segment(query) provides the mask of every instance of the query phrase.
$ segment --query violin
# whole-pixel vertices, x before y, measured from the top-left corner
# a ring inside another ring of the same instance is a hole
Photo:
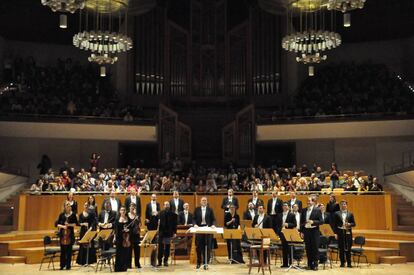
[[[66,216],[66,220],[65,223],[66,227],[67,228],[63,229],[62,236],[60,242],[63,245],[69,245],[71,244],[71,240],[70,231],[67,225],[68,223],[68,219]]]
[[[128,225],[124,226],[123,234],[123,239],[122,246],[125,248],[127,248],[131,246],[130,235],[129,227],[137,220],[138,216],[136,216]]]

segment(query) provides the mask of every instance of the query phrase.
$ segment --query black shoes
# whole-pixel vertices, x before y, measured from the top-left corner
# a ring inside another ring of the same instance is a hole
[[[347,265],[348,268],[352,268],[353,266],[350,264]]]
[[[343,268],[345,267],[345,264],[341,263],[340,267]]]
[[[280,268],[288,268],[290,266],[286,265],[281,265]]]
[[[168,262],[164,262],[164,266],[167,267],[168,267]]]
[[[196,269],[200,269],[200,264],[197,264]]]

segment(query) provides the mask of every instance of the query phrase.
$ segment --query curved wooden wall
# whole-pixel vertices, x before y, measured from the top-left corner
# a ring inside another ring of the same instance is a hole
[[[354,213],[358,229],[387,230],[392,230],[395,217],[393,207],[392,197],[388,194],[382,195],[337,195],[337,201],[344,199],[348,200],[349,209]],[[39,230],[54,229],[54,223],[62,209],[66,195],[28,195],[22,194],[19,199],[18,219],[18,230]],[[190,195],[181,195],[182,199],[190,204],[191,211],[193,211],[195,206],[199,204],[201,197],[206,196],[210,205],[215,211],[216,218],[218,226],[223,226],[224,214],[221,208],[221,204],[224,194],[211,194],[207,195],[193,194]],[[252,196],[249,194],[237,195],[240,207],[238,211],[240,217],[246,208],[248,199]],[[78,212],[82,211],[83,207],[83,203],[87,200],[88,195],[76,195],[75,199],[78,203]],[[141,195],[142,217],[145,211],[145,206],[150,200],[150,194]],[[163,202],[172,198],[172,195],[157,195],[157,201],[162,205]],[[103,201],[106,196],[96,196],[99,212]],[[326,204],[329,198],[329,195],[321,195],[318,201]],[[305,208],[307,196],[297,196],[303,203]],[[272,196],[268,195],[261,196],[267,206],[267,200]],[[126,195],[119,195],[118,198],[124,203]],[[289,196],[279,196],[282,200],[287,201]]]

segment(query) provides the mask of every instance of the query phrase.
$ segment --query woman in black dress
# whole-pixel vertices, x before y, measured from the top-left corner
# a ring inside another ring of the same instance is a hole
[[[115,221],[115,239],[116,249],[115,268],[115,272],[122,272],[127,271],[129,263],[128,262],[128,254],[130,254],[131,247],[130,238],[130,231],[129,226],[131,222],[126,213],[126,208],[121,206],[118,216]]]
[[[72,209],[72,212],[75,213],[75,216],[78,212],[78,208],[77,203],[74,199],[74,194],[71,192],[69,192],[67,196],[67,198],[64,203],[65,206],[68,202],[69,203]]]
[[[59,234],[61,251],[60,260],[60,268],[61,270],[66,267],[67,270],[71,269],[72,250],[75,239],[74,228],[78,223],[76,215],[72,210],[72,206],[67,202],[64,206],[64,210],[59,216],[55,224],[59,231],[58,236]]]
[[[88,212],[92,213],[92,211],[95,215],[95,217],[98,217],[98,213],[97,206],[95,199],[95,196],[94,195],[90,195],[88,198],[87,205],[88,203]]]
[[[84,205],[84,210],[79,216],[79,226],[81,227],[80,232],[80,241],[84,237],[85,233],[89,230],[95,231],[97,226],[97,221],[96,216],[94,212],[89,212],[89,205],[87,201]],[[96,251],[93,240],[92,244],[89,250],[89,254],[87,258],[87,245],[80,245],[79,251],[76,262],[80,265],[91,264],[96,262]]]
[[[237,239],[230,240],[230,238],[227,242],[228,257],[231,262],[231,264],[244,263],[242,255],[241,244],[241,240]],[[240,218],[238,214],[236,213],[236,209],[234,205],[231,205],[229,208],[230,211],[225,213],[225,228],[228,229],[238,229],[240,226]]]
[[[129,220],[131,220],[130,233],[131,246],[129,251],[128,258],[128,268],[132,268],[132,252],[134,253],[134,257],[135,267],[139,269],[141,268],[140,261],[140,245],[139,247],[140,239],[140,219],[139,215],[136,214],[136,205],[135,203],[131,203],[130,208],[130,210],[127,216],[128,216]]]

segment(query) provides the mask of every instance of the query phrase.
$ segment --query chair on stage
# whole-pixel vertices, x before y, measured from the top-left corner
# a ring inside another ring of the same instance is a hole
[[[278,258],[279,260],[279,262],[282,263],[282,252],[281,245],[277,244],[271,244],[270,249],[275,258],[275,266],[277,263]]]
[[[251,272],[252,267],[258,267],[258,271],[259,273],[261,268],[263,275],[265,271],[265,268],[268,268],[270,273],[271,273],[270,260],[270,253],[271,239],[269,238],[263,238],[261,244],[257,245],[252,245],[250,246],[249,261],[249,275]],[[252,254],[255,250],[257,256],[259,253],[258,262],[253,262],[252,259]]]
[[[97,260],[95,272],[97,272],[100,265],[100,272],[106,262],[109,264],[110,272],[111,270],[111,273],[115,263],[113,258],[115,257],[116,253],[116,249],[112,247],[107,250],[104,250],[103,247],[100,247],[100,251],[97,255]],[[97,235],[97,240],[102,239],[100,240],[107,241],[112,235],[113,231],[111,230],[101,230]]]
[[[60,247],[47,247],[51,245],[52,241],[52,240],[50,236],[44,236],[43,240],[44,250],[43,258],[42,258],[39,270],[40,271],[42,267],[42,265],[45,260],[49,260],[48,265],[48,269],[50,268],[50,264],[52,264],[53,270],[55,270],[54,263],[54,258],[58,257],[61,250],[60,251]]]
[[[331,257],[330,255],[331,260],[332,258],[332,253],[335,253],[336,255],[335,263],[337,263],[339,258],[339,251],[338,242],[335,238],[334,236],[330,236],[328,246]]]
[[[325,270],[326,263],[329,259],[330,267],[331,269],[332,267],[332,262],[331,255],[329,252],[329,241],[328,237],[324,236],[320,236],[320,247],[318,248],[319,254],[319,260],[320,264],[321,262],[323,263],[323,267]],[[321,261],[322,259],[323,261]]]
[[[352,247],[351,250],[352,257],[358,257],[357,266],[359,266],[361,257],[365,258],[365,261],[368,266],[369,264],[367,258],[367,257],[364,252],[365,252],[364,248],[363,247],[365,244],[365,237],[361,236],[356,236],[354,240],[354,244],[360,247]],[[355,262],[354,259],[353,261]]]

